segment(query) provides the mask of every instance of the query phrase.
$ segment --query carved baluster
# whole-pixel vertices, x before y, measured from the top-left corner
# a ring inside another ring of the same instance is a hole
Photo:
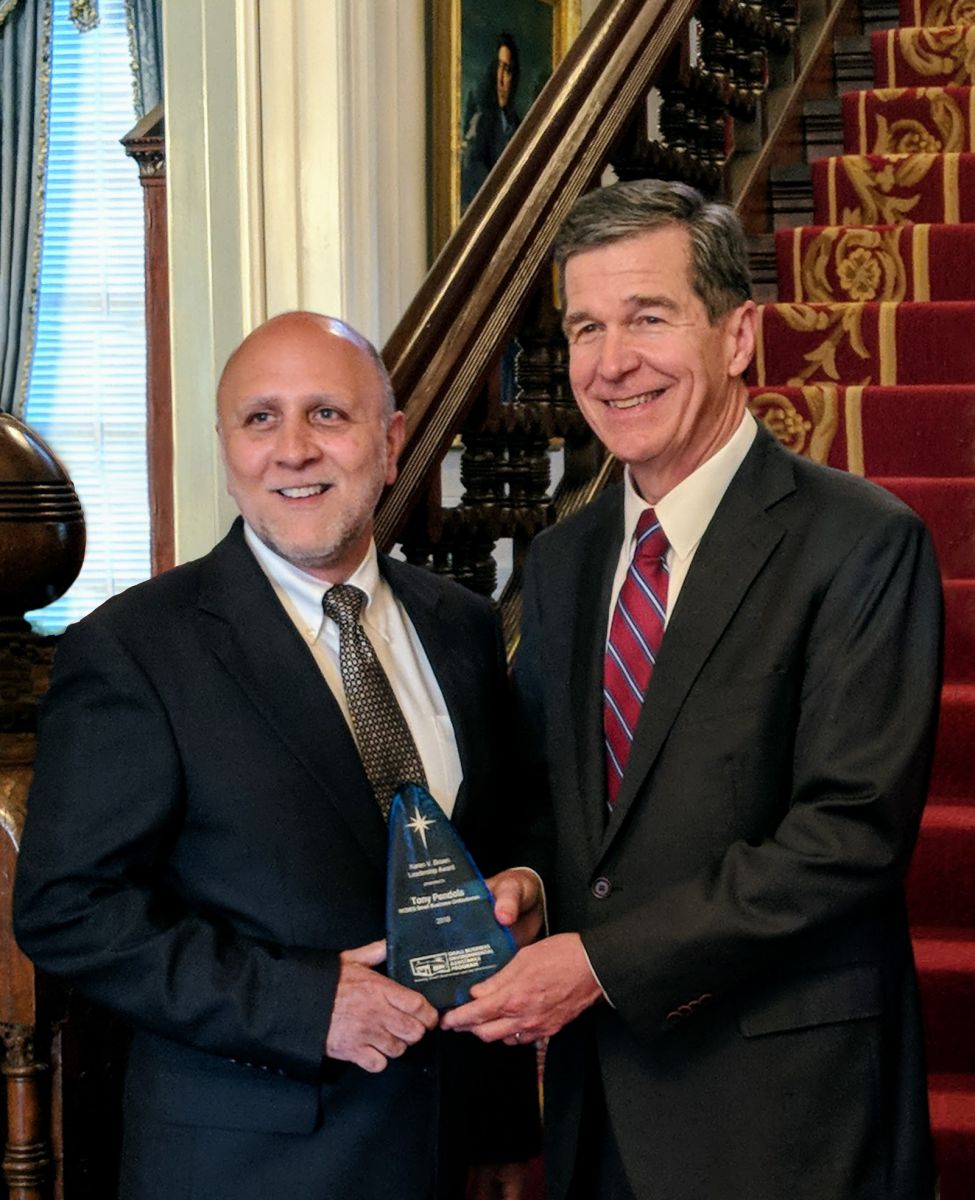
[[[733,126],[731,120],[722,107],[712,111],[708,137],[708,161],[714,167],[720,167],[725,161],[733,149],[732,138],[732,132]]]
[[[660,117],[660,127],[666,146],[677,153],[686,153],[688,146],[688,119],[686,89],[681,86],[674,86],[663,92],[663,101]]]
[[[502,475],[504,467],[504,447],[499,422],[493,419],[490,423],[476,430],[466,430],[463,436],[464,448],[461,459],[460,478],[464,489],[461,504],[470,508],[492,504],[496,501],[503,488]]]
[[[773,8],[777,19],[788,33],[790,39],[798,27],[798,0],[773,0]]]
[[[45,1200],[50,1194],[48,1188],[52,1159],[48,1132],[47,1064],[36,1061],[34,1049],[34,1027],[29,1025],[0,1024],[0,1036],[4,1049],[2,1069],[6,1087],[7,1137],[2,1163],[3,1172],[10,1200]]]
[[[709,25],[702,33],[700,49],[700,56],[703,67],[720,83],[725,83],[729,81],[729,63],[730,59],[729,38],[725,30],[718,27]]]
[[[768,64],[767,55],[763,47],[751,51],[749,55],[749,65],[748,86],[749,90],[756,99],[762,95],[766,89],[768,81]]]
[[[732,77],[736,91],[747,94],[750,77],[750,50],[744,37],[740,35],[735,39],[734,46],[732,72]],[[744,98],[744,96],[737,99],[740,107]]]

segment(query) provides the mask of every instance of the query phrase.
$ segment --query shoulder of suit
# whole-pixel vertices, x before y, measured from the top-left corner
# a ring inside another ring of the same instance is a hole
[[[910,507],[892,492],[868,479],[850,472],[813,462],[783,448],[783,453],[788,454],[792,462],[797,487],[796,494],[797,500],[806,506],[847,515],[850,519],[862,521],[876,520],[881,522],[893,518],[900,518],[916,522],[921,521]]]
[[[227,546],[234,535],[232,530],[215,548],[199,558],[174,567],[149,579],[133,585],[105,601],[77,623],[78,627],[122,630],[128,627],[150,628],[153,623],[160,624],[172,619],[182,609],[190,609],[196,606],[203,580],[208,568],[220,562],[227,552]]]
[[[541,532],[533,539],[532,547],[547,552],[564,553],[570,545],[580,545],[595,548],[592,538],[605,537],[623,519],[623,484],[613,484],[579,511]]]
[[[380,570],[395,593],[405,592],[425,599],[429,602],[446,602],[452,605],[473,610],[492,612],[493,606],[490,600],[449,578],[437,574],[427,568],[414,565],[387,555],[380,555]]]

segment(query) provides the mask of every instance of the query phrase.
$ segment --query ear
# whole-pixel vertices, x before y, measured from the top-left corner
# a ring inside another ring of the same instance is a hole
[[[390,419],[386,432],[387,465],[385,480],[386,485],[392,485],[395,481],[398,471],[397,464],[405,439],[405,417],[403,411],[397,410]]]
[[[729,313],[727,319],[727,330],[730,346],[730,354],[728,366],[728,375],[732,378],[738,378],[744,375],[750,364],[755,353],[757,323],[757,306],[750,299]]]

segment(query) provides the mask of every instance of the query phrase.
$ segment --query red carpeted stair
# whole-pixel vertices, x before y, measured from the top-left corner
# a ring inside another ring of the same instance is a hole
[[[913,936],[923,998],[931,1105],[942,1200],[975,1198],[975,293],[975,39],[974,0],[901,0],[900,27],[870,35],[876,90],[848,93],[842,99],[845,154],[812,163],[815,226],[776,232],[779,303],[762,307],[751,407],[789,446],[822,462],[867,476],[901,497],[923,517],[932,532],[944,579],[946,624],[945,677],[936,760],[920,838],[907,883]]]

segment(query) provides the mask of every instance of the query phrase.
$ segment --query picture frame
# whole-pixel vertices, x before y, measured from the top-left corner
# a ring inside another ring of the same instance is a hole
[[[428,13],[430,212],[431,258],[435,256],[456,226],[462,212],[556,65],[560,62],[581,27],[581,0],[465,0],[429,0]]]

